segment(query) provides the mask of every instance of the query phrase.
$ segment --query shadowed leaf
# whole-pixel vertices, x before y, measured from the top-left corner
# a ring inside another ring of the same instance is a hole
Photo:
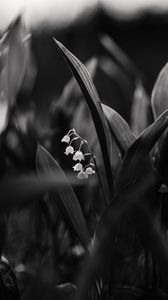
[[[55,177],[55,174],[46,171],[44,175],[44,173],[39,176],[32,174],[25,176],[21,176],[17,178],[9,178],[0,184],[0,193],[1,197],[0,202],[0,208],[1,212],[5,211],[9,211],[13,209],[18,206],[24,206],[30,203],[35,201],[36,199],[35,197],[40,195],[47,191],[53,191],[57,192],[66,186],[65,180],[64,182],[62,178]],[[72,176],[68,176],[68,180],[73,184],[78,184],[77,180]]]
[[[21,16],[19,16],[11,25],[9,29],[2,40],[2,42],[7,48],[8,53],[7,62],[8,84],[8,92],[7,96],[11,104],[12,103],[13,103],[15,97],[21,86],[26,71],[28,56],[29,58],[29,42],[30,36],[27,32],[25,26],[22,21]]]
[[[111,58],[119,64],[126,72],[129,77],[130,75],[133,80],[134,80],[137,78],[141,78],[141,75],[139,71],[134,64],[120,48],[115,42],[112,38],[107,35],[104,35],[100,37],[100,42],[103,47],[103,48]]]
[[[159,74],[156,81],[152,92],[152,96],[151,103],[154,116],[155,119],[167,109],[168,109],[168,92],[167,94],[168,88],[168,62],[162,69]],[[161,169],[165,159],[165,154],[167,151],[167,145],[166,147],[167,141],[166,143],[167,137],[167,130],[162,137],[159,140],[157,144],[161,159],[163,158],[163,161],[159,162]],[[164,175],[163,175],[164,177],[166,176]]]
[[[151,101],[154,117],[155,118],[156,118],[161,114],[167,109],[168,109],[168,92],[167,94],[168,88],[168,62],[162,69],[159,74],[155,83],[152,93],[152,97]]]
[[[146,92],[141,82],[142,81],[138,81],[136,85],[133,101],[131,113],[131,127],[133,131],[136,135],[138,135],[142,133],[144,129],[148,127],[149,123],[150,102]]]
[[[147,128],[138,138],[134,143],[129,149],[124,159],[116,179],[115,192],[119,192],[119,191],[131,182],[134,182],[138,178],[145,174],[145,173],[148,169],[152,168],[152,164],[151,160],[149,156],[149,153],[163,132],[164,132],[168,125],[168,110],[166,110],[160,117],[156,119],[154,123]]]
[[[9,112],[11,108],[15,102],[15,98],[23,82],[30,56],[29,41],[29,36],[26,31],[25,27],[22,22],[20,15],[11,25],[6,33],[5,32],[0,42],[0,76],[0,116],[1,120],[0,125],[0,133],[6,128],[8,122]]]
[[[48,151],[41,146],[39,145],[38,147],[36,160],[38,173],[42,173],[46,171],[48,172],[52,172],[55,176],[55,178],[59,178],[63,183],[64,181],[64,186],[62,190],[60,190],[52,195],[57,202],[62,208],[62,205],[64,209],[68,218],[77,234],[84,248],[86,249],[90,242],[90,236],[88,230],[83,213],[80,206],[77,198],[74,192],[72,187],[69,183],[64,173],[59,165],[56,160],[52,157]]]
[[[79,98],[81,97],[81,91],[74,77],[72,77],[65,86],[61,95],[58,102],[55,105],[55,110],[56,108],[61,106],[64,111],[66,108],[66,114],[68,109],[68,114],[72,114],[74,113],[74,109],[80,104]],[[94,76],[97,66],[97,59],[93,57],[86,63],[86,67],[88,70],[91,77],[95,77]]]
[[[131,130],[129,126],[125,120],[114,110],[106,105],[102,104],[102,107],[111,131],[112,135],[114,138],[123,156],[125,154],[132,144],[135,142],[136,138],[134,134]]]
[[[62,300],[71,299],[73,298],[75,294],[77,289],[76,286],[70,283],[67,283],[56,285],[57,281],[55,272],[56,273],[53,268],[53,264],[49,262],[47,266],[47,260],[46,262],[41,264],[41,265],[36,271],[36,272],[35,276],[31,276],[30,283],[24,294],[22,298],[23,300],[34,299],[39,299],[46,300],[44,299],[53,300]]]
[[[155,179],[149,169],[149,171],[146,176],[143,178],[133,186],[129,185],[124,189],[122,191],[119,195],[115,196],[113,200],[103,214],[98,223],[95,235],[93,246],[90,250],[90,256],[87,257],[81,273],[82,274],[79,283],[79,289],[77,293],[75,300],[84,300],[87,294],[87,292],[98,276],[102,274],[103,270],[106,270],[109,264],[109,261],[112,261],[111,268],[112,266],[112,272],[115,272],[117,256],[117,250],[115,246],[115,235],[118,229],[118,227],[122,219],[126,217],[130,219],[135,209],[146,197],[149,190],[153,187],[155,183]]]

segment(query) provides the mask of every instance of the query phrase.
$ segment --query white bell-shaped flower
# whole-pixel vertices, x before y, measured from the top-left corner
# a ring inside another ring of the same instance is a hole
[[[87,167],[85,171],[86,174],[89,175],[95,174],[95,172],[91,167]]]
[[[74,162],[75,161],[80,160],[78,161],[84,160],[84,156],[83,153],[79,150],[77,151],[76,152],[73,157]]]
[[[78,163],[74,166],[73,167],[74,171],[82,171],[83,167],[81,163]]]
[[[88,177],[88,175],[82,170],[78,173],[77,178],[81,180],[89,178]]]
[[[64,153],[67,155],[70,154],[74,154],[74,148],[72,146],[68,146],[65,151]]]
[[[61,142],[69,143],[70,142],[70,138],[69,135],[65,135],[62,139]]]

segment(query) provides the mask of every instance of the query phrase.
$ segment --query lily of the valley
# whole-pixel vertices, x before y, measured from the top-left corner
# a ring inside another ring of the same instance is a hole
[[[61,142],[69,143],[70,141],[70,136],[68,134],[66,135],[62,138]]]
[[[88,175],[86,174],[87,173],[82,170],[78,173],[77,178],[81,180],[89,178],[88,177]]]
[[[84,160],[84,156],[82,152],[80,151],[76,151],[76,152],[73,157],[74,162],[75,161],[80,160],[78,161]]]
[[[64,153],[67,155],[70,154],[74,154],[74,148],[72,146],[68,146],[65,151]]]
[[[74,166],[73,167],[74,171],[82,171],[83,167],[81,163],[78,163]]]
[[[61,141],[62,142],[64,142],[68,144],[66,148],[64,153],[67,155],[71,154],[72,155],[73,155],[72,159],[77,162],[76,163],[73,167],[73,170],[78,172],[77,177],[79,180],[87,179],[90,175],[95,174],[95,166],[92,162],[93,159],[95,158],[90,150],[88,144],[87,146],[87,141],[83,139],[76,133],[75,129],[70,129],[66,135],[65,134]],[[73,142],[79,139],[80,144],[77,149],[74,142],[74,148],[72,145]],[[83,145],[85,145],[84,149],[87,148],[87,152],[85,149],[84,154],[81,150],[81,149]],[[84,161],[84,163],[81,162]]]
[[[91,167],[87,167],[85,171],[86,174],[89,175],[95,174],[95,172]]]

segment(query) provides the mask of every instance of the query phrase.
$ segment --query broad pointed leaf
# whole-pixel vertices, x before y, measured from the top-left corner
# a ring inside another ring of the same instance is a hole
[[[166,64],[162,69],[159,74],[155,83],[152,93],[152,97],[151,101],[154,117],[155,119],[167,109],[168,109],[168,92],[167,94],[168,88],[168,63],[166,63]]]
[[[140,177],[144,176],[145,172],[152,167],[152,163],[149,154],[155,144],[159,138],[168,126],[168,110],[166,110],[161,116],[156,119],[154,123],[147,128],[138,138],[134,143],[129,149],[124,159],[116,179],[115,191],[117,193],[127,185],[136,180]]]
[[[90,249],[91,255],[86,258],[86,262],[83,266],[83,270],[81,270],[81,278],[79,284],[79,288],[77,292],[76,300],[82,300],[86,299],[86,295],[88,290],[93,284],[97,277],[101,275],[108,268],[109,262],[112,267],[111,271],[115,275],[116,267],[117,269],[116,261],[118,261],[118,253],[116,247],[116,243],[115,239],[118,228],[123,219],[128,218],[130,219],[134,213],[134,210],[137,208],[141,201],[146,199],[146,195],[149,189],[151,189],[155,183],[155,179],[151,173],[148,174],[133,186],[131,185],[127,186],[119,195],[115,196],[113,200],[103,214],[98,223],[92,248]]]
[[[81,96],[81,92],[79,86],[76,81],[74,77],[72,77],[65,86],[60,98],[59,99],[59,106],[71,112],[72,114],[74,111],[74,110],[79,103],[79,97]],[[88,69],[89,73],[93,79],[96,70],[97,64],[97,59],[93,57],[86,63],[86,68]],[[56,109],[57,107],[57,102],[56,104]]]
[[[100,100],[94,85],[87,70],[83,64],[64,46],[59,42],[55,40],[57,46],[61,51],[64,55],[68,64],[72,71],[84,95],[86,101],[89,107],[99,140],[103,157],[106,173],[106,177],[108,184],[109,191],[109,195],[112,195],[112,191],[113,181],[112,171],[110,165],[109,151],[110,145],[110,132],[103,113]],[[106,198],[107,204],[110,200]]]
[[[27,68],[29,57],[30,57],[29,40],[25,27],[22,22],[21,17],[18,17],[12,24],[9,28],[7,32],[5,32],[0,41],[0,114],[1,118],[0,127],[0,134],[6,127],[8,122],[9,112],[11,108],[15,102],[15,97],[22,85]]]
[[[111,131],[112,135],[114,138],[123,156],[125,154],[132,144],[135,142],[136,138],[134,134],[131,130],[129,126],[125,120],[120,116],[120,114],[110,107],[106,105],[102,104],[102,107]]]
[[[151,111],[150,106],[150,101],[146,92],[141,81],[138,81],[136,85],[136,86],[134,94],[132,107],[131,112],[131,127],[133,131],[136,135],[140,135],[143,131],[144,130],[149,126],[150,122],[150,115]]]
[[[167,94],[168,88],[168,63],[165,63],[167,64],[163,67],[158,76],[153,89],[151,102],[154,116],[154,118],[156,118],[161,114],[167,109],[168,109],[168,92]],[[164,181],[167,182],[167,177],[168,179],[167,172],[167,160],[168,140],[168,136],[167,131],[166,131],[159,140],[156,147],[155,151],[158,156],[158,168],[161,176]]]
[[[141,76],[140,72],[133,63],[124,52],[115,42],[112,38],[107,35],[102,35],[100,38],[100,42],[103,47],[103,48],[107,53],[109,55],[123,68],[130,77],[134,80],[137,78],[141,78]]]
[[[52,172],[52,174],[55,174],[55,178],[58,178],[62,180],[65,184],[64,188],[56,193],[52,194],[52,195],[59,205],[61,205],[64,209],[68,218],[77,234],[84,248],[86,249],[90,242],[90,237],[84,216],[80,206],[77,198],[74,192],[72,187],[69,183],[63,171],[57,162],[46,149],[39,145],[38,147],[37,154],[37,161],[36,159],[38,173],[42,173],[46,171],[48,172]]]
[[[66,184],[63,178],[58,178],[60,177],[55,178],[55,174],[46,171],[44,175],[44,173],[39,176],[35,174],[30,174],[26,176],[20,176],[17,178],[8,178],[0,183],[0,193],[1,197],[0,202],[0,210],[1,212],[5,211],[9,211],[18,206],[24,206],[30,203],[35,201],[36,199],[35,197],[40,195],[47,191],[57,192],[65,187]],[[73,176],[68,176],[68,180],[73,184],[77,184],[77,180],[71,177]]]
[[[7,33],[5,34],[3,40],[2,38],[2,43],[7,47],[8,51],[7,65],[8,79],[8,96],[10,103],[13,103],[15,97],[20,88],[24,78],[26,70],[29,54],[29,36],[26,30],[25,26],[22,21],[21,16],[19,16],[11,25]]]

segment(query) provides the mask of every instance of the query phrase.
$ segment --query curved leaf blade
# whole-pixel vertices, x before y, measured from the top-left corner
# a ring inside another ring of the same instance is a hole
[[[13,106],[15,102],[15,98],[22,85],[25,78],[26,72],[30,66],[30,53],[29,36],[26,31],[26,29],[22,21],[21,16],[19,16],[10,26],[7,32],[5,32],[0,41],[0,114],[1,118],[0,127],[0,133],[6,128],[8,122],[10,110],[12,106]]]
[[[166,129],[168,125],[168,110],[166,110],[161,116],[156,119],[154,123],[147,128],[138,138],[130,148],[127,153],[124,159],[116,179],[115,192],[119,193],[118,192],[131,182],[136,180],[138,177],[144,175],[148,168],[152,168],[152,163],[149,154],[153,147],[159,138]]]
[[[168,87],[168,63],[166,63],[166,64],[162,69],[159,74],[155,83],[152,93],[151,103],[154,116],[155,119],[167,109],[168,109],[168,93],[167,95]]]
[[[103,157],[106,172],[106,176],[108,184],[109,194],[111,197],[112,193],[112,189],[113,181],[112,171],[110,165],[109,150],[108,150],[110,143],[110,133],[108,125],[107,125],[105,117],[102,111],[101,103],[98,95],[94,85],[88,72],[86,68],[69,50],[58,41],[54,39],[58,48],[63,54],[68,64],[78,83],[82,91],[86,101],[89,107],[99,140]],[[106,199],[107,203],[109,202],[109,199]]]
[[[63,207],[66,213],[66,214],[78,236],[84,248],[87,249],[88,246],[90,242],[90,235],[88,231],[87,225],[81,208],[79,204],[78,200],[74,192],[72,187],[69,183],[63,171],[57,162],[46,149],[39,145],[37,150],[37,154],[36,159],[38,174],[46,172],[44,171],[51,172],[55,175],[55,178],[58,178],[65,183],[64,188],[61,190],[57,191],[57,193],[52,194],[52,196],[56,199],[58,198],[53,196],[59,196],[61,198],[55,201],[59,204]],[[60,201],[62,202],[58,203]]]
[[[106,118],[109,125],[110,130],[121,152],[121,154],[125,155],[125,154],[132,144],[135,142],[136,138],[134,134],[131,130],[129,126],[126,121],[122,118],[120,114],[110,107],[106,105],[102,104],[102,107]]]
[[[118,256],[118,252],[116,252],[116,244],[115,239],[119,224],[121,225],[122,219],[128,218],[130,219],[134,213],[134,210],[138,208],[142,200],[146,200],[147,192],[148,194],[149,189],[153,188],[155,181],[153,174],[148,172],[146,176],[139,181],[133,186],[131,185],[127,186],[119,195],[114,196],[113,200],[110,204],[106,209],[99,221],[96,230],[95,237],[93,245],[91,249],[91,255],[87,257],[82,271],[81,272],[82,275],[79,284],[79,288],[77,292],[76,300],[82,300],[86,299],[87,292],[98,276],[100,276],[108,266],[109,262],[113,264],[113,273],[115,270],[116,266],[115,262]]]
[[[9,94],[7,95],[9,99],[10,103],[13,103],[16,95],[20,88],[24,78],[26,71],[29,55],[30,55],[29,50],[29,39],[30,35],[27,32],[24,24],[22,20],[21,16],[18,16],[14,22],[11,25],[9,29],[5,35],[3,41],[4,45],[8,48],[8,56],[7,60],[8,76]]]
[[[141,134],[149,125],[150,123],[150,111],[151,113],[150,101],[147,94],[141,81],[138,81],[136,84],[131,111],[131,127],[134,133],[137,135]]]
[[[39,177],[35,174],[30,174],[26,176],[20,176],[17,178],[8,178],[0,184],[0,193],[1,197],[0,202],[0,212],[9,211],[13,209],[18,206],[25,206],[35,201],[35,197],[40,195],[47,191],[54,192],[58,192],[58,190],[62,190],[66,185],[62,178],[55,178],[54,174],[50,172],[45,172],[45,175],[43,172]],[[72,184],[77,184],[76,180],[70,176],[68,178]]]
[[[76,81],[74,77],[72,77],[65,86],[61,95],[59,99],[60,103],[60,104],[63,108],[66,104],[68,110],[72,105],[71,111],[72,109],[74,110],[77,101],[73,101],[75,100],[73,99],[78,100],[79,96],[80,98],[81,92],[79,86]],[[88,70],[88,71],[92,78],[94,77],[96,70],[98,62],[96,58],[94,56],[93,58],[92,58],[86,63],[86,67]]]
[[[134,64],[126,54],[115,42],[110,36],[106,35],[102,35],[99,40],[103,48],[111,58],[118,63],[127,74],[129,76],[134,80],[137,78],[141,78],[142,76],[140,72],[136,67]]]

